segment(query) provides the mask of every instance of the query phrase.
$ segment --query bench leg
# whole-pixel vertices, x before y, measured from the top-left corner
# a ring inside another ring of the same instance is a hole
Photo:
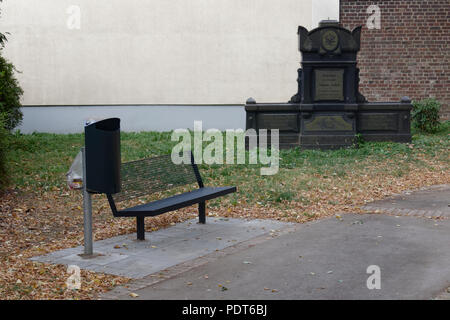
[[[145,226],[144,217],[136,217],[137,225],[137,239],[140,240],[145,240]]]
[[[204,224],[206,223],[206,203],[204,202],[200,202],[199,205],[199,223]]]

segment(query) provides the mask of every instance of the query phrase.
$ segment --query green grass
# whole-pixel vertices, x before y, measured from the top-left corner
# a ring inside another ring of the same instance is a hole
[[[250,203],[271,204],[275,205],[292,201],[303,203],[310,201],[301,197],[301,190],[308,190],[321,181],[323,183],[331,179],[345,178],[350,172],[362,172],[369,167],[373,170],[386,170],[384,163],[395,160],[389,168],[393,177],[402,177],[413,167],[427,166],[422,157],[437,159],[449,165],[450,135],[450,122],[445,122],[437,133],[430,135],[414,131],[412,145],[386,142],[380,143],[362,142],[358,148],[343,149],[331,151],[307,150],[293,149],[280,151],[280,172],[273,176],[262,176],[258,173],[262,165],[201,165],[201,171],[206,183],[212,185],[236,185],[240,187],[240,192],[227,198],[233,204],[237,204],[240,199]],[[18,189],[40,192],[66,186],[65,175],[72,161],[83,145],[84,136],[80,134],[59,135],[55,134],[35,134],[28,135],[16,134],[12,137],[7,156],[8,169],[11,174],[12,185]],[[170,141],[170,133],[144,132],[140,133],[121,133],[122,161],[128,161],[163,154],[169,154],[176,142]],[[221,200],[210,201],[212,206],[219,205]],[[292,185],[297,186],[293,190]]]

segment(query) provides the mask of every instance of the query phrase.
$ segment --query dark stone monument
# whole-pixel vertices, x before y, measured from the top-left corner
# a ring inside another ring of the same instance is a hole
[[[369,103],[359,91],[359,70],[357,66],[357,54],[360,49],[361,26],[351,31],[340,27],[338,21],[322,21],[319,27],[309,32],[303,27],[298,27],[299,43],[299,49],[302,55],[302,68],[298,70],[298,91],[288,103],[278,103],[274,104],[258,103],[252,98],[248,99],[245,107],[246,111],[246,125],[247,129],[279,129],[280,133],[280,148],[289,148],[294,147],[330,149],[353,146],[358,132],[367,141],[384,141],[407,142],[411,141],[410,128],[410,111],[412,107],[410,99],[404,96],[399,103]]]

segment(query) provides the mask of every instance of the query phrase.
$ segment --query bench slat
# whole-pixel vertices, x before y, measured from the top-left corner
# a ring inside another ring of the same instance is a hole
[[[163,199],[151,202],[147,204],[140,205],[117,212],[117,216],[123,217],[142,216],[154,216],[171,211],[218,197],[231,193],[236,192],[236,187],[205,187],[188,192]]]

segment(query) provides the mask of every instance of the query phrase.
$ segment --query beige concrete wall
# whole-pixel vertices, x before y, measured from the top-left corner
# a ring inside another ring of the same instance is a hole
[[[318,8],[313,9],[313,0],[58,0],[5,0],[2,6],[1,29],[11,33],[5,52],[22,73],[18,77],[25,92],[23,103],[27,105],[137,104],[242,104],[250,96],[264,102],[287,101],[296,91],[296,70],[299,66],[300,55],[297,49],[296,26],[316,27]],[[66,11],[72,4],[81,8],[81,29],[70,30],[66,25],[70,15]]]

